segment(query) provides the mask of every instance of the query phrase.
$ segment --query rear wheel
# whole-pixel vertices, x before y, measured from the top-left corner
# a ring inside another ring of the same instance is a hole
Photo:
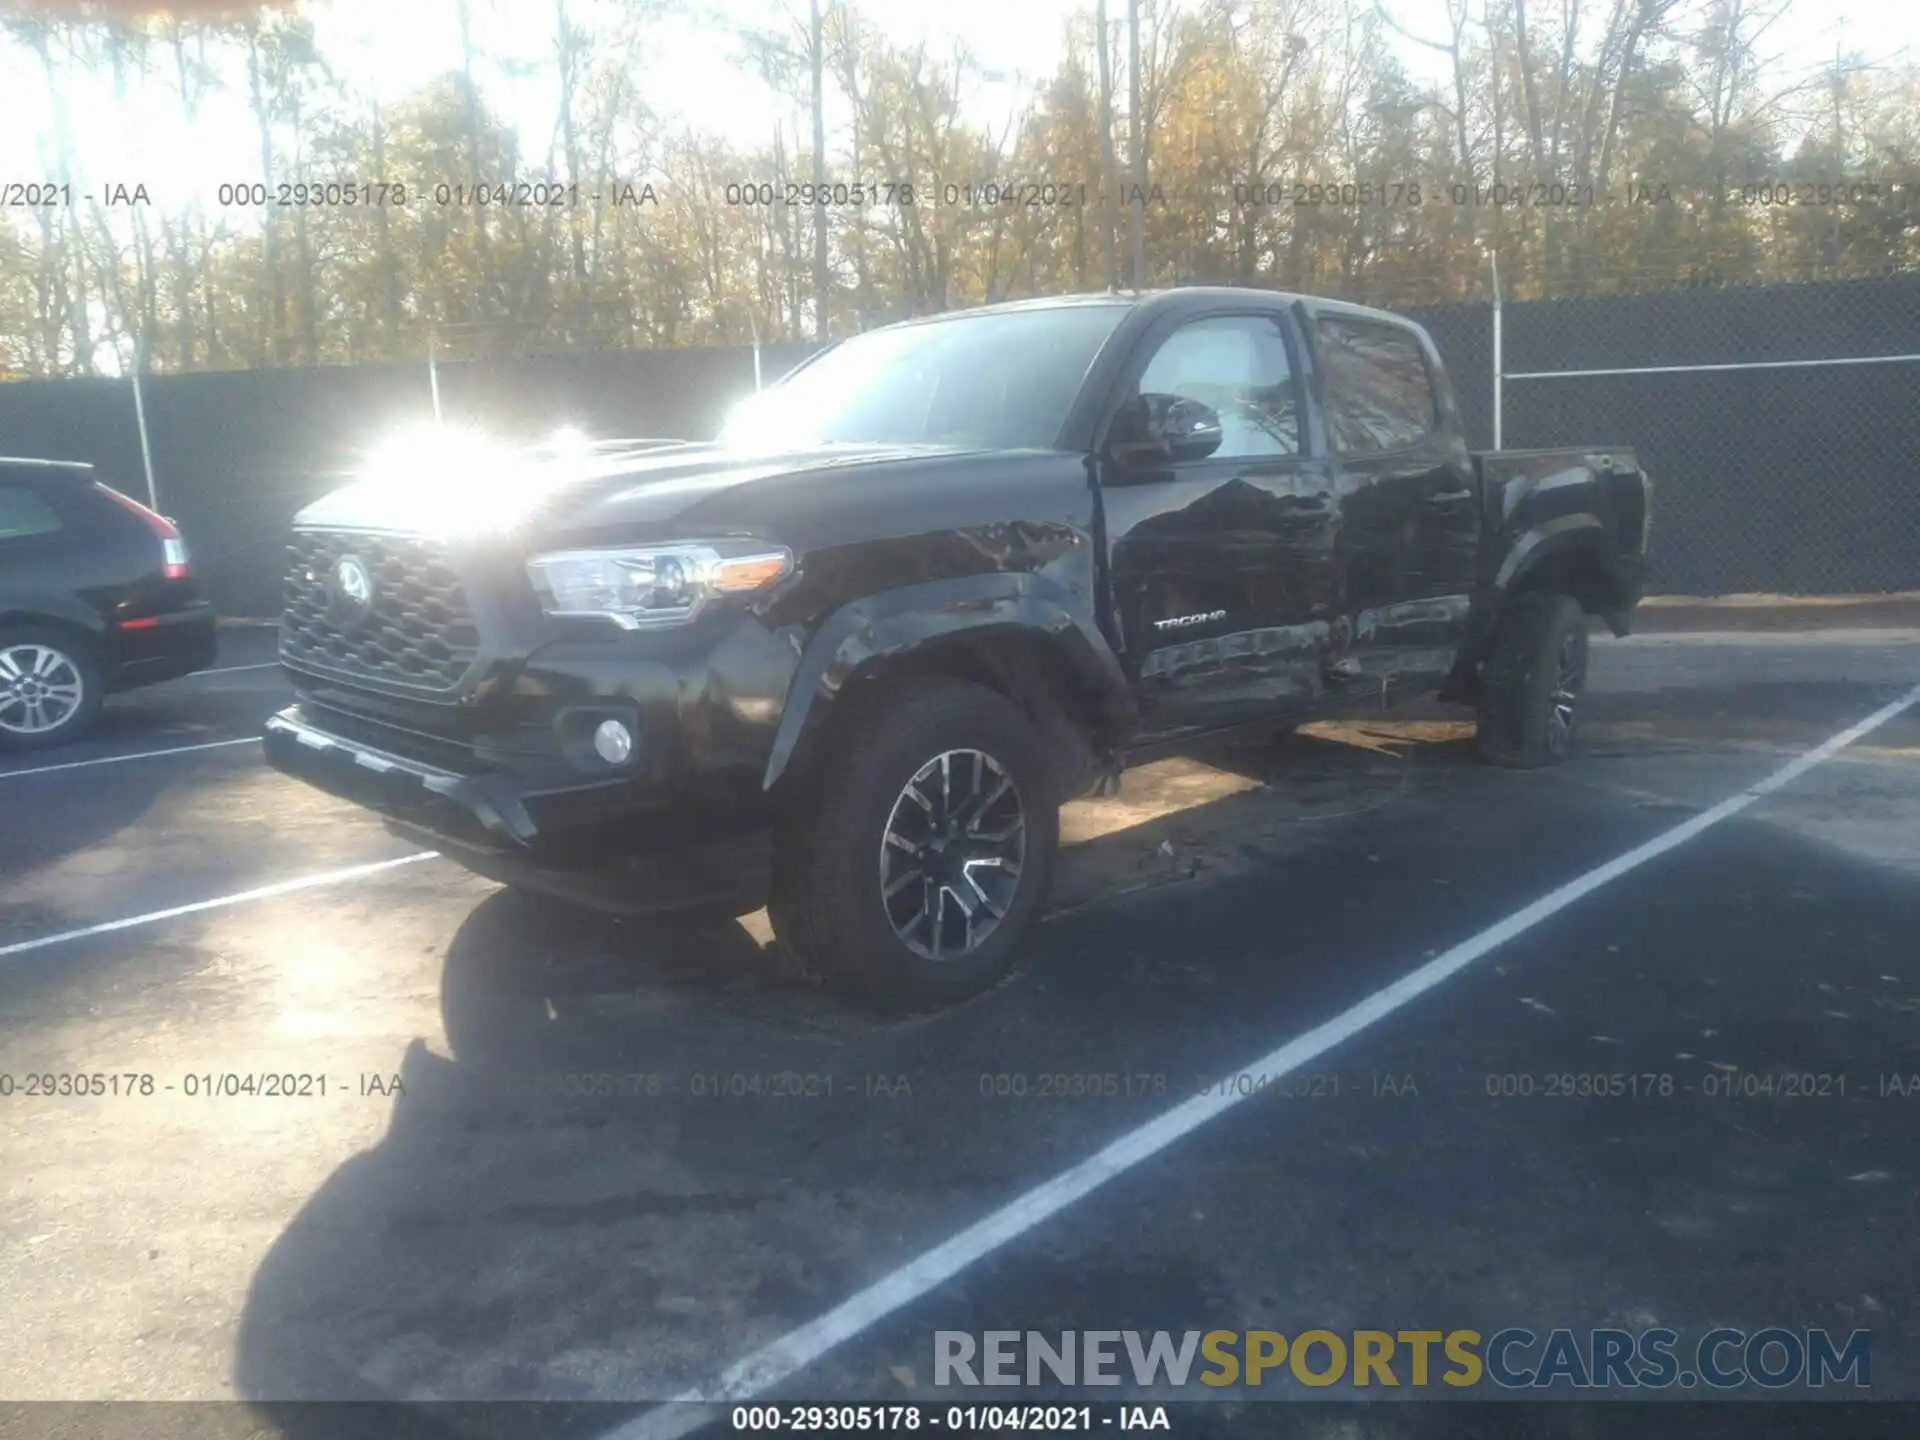
[[[1588,659],[1588,631],[1584,609],[1571,597],[1551,592],[1533,592],[1514,597],[1499,620],[1492,649],[1482,671],[1479,691],[1477,748],[1483,761],[1510,768],[1537,768],[1565,761],[1573,751],[1586,683]]]
[[[953,1003],[988,988],[1009,969],[1020,938],[1033,921],[1049,883],[1058,837],[1058,812],[1038,742],[1021,710],[993,690],[965,682],[934,679],[869,697],[829,747],[808,793],[794,809],[781,837],[770,917],[779,937],[809,971],[845,983],[890,1008],[927,1009]]]
[[[103,701],[104,684],[91,644],[79,635],[49,626],[24,625],[0,627],[0,750],[43,749],[76,740],[91,729]]]

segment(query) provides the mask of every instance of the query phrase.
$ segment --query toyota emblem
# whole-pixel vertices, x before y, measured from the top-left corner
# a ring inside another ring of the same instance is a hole
[[[354,556],[345,556],[335,565],[334,576],[336,593],[344,601],[358,609],[370,609],[373,599],[373,583],[372,576],[363,562]]]

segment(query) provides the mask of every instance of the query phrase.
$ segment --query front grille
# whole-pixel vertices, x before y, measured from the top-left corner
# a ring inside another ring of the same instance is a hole
[[[308,695],[301,700],[301,718],[318,729],[347,742],[368,747],[458,773],[473,773],[477,768],[472,746],[459,740],[401,726],[358,712],[323,703]]]
[[[418,691],[447,692],[457,688],[475,660],[479,639],[461,582],[437,545],[420,539],[353,532],[296,531],[289,544],[281,641],[282,659],[298,667],[343,679],[382,682]],[[342,561],[357,560],[371,583],[368,603],[355,603],[340,581]]]

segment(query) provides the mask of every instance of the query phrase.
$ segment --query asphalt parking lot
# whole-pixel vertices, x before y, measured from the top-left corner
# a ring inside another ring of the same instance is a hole
[[[1130,775],[1119,799],[1075,805],[1053,911],[1012,981],[955,1012],[903,1022],[876,1019],[779,972],[759,921],[684,930],[602,920],[498,890],[388,835],[368,817],[264,770],[251,737],[287,696],[266,630],[223,633],[222,669],[116,700],[93,742],[0,765],[0,1076],[109,1075],[122,1094],[0,1098],[0,1307],[14,1319],[0,1348],[0,1400],[659,1400],[696,1389],[799,1330],[767,1371],[773,1397],[932,1401],[935,1330],[1674,1327],[1872,1331],[1874,1398],[1920,1398],[1920,705],[1756,797],[1751,788],[1920,685],[1920,630],[1661,635],[1597,643],[1585,755],[1558,771],[1527,775],[1478,767],[1457,713],[1307,730],[1272,746],[1219,748]],[[1037,1188],[1222,1085],[1254,1092],[1060,1196]],[[1628,1095],[1561,1094],[1554,1076],[1640,1076]],[[559,1433],[530,1409],[472,1422],[490,1433]],[[296,1096],[226,1093],[244,1076],[304,1076]],[[1701,820],[1670,849],[1635,850]]]

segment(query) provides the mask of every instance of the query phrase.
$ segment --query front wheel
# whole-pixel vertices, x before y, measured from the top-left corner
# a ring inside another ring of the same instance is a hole
[[[1057,799],[1032,727],[1018,708],[994,691],[962,681],[936,680],[895,688],[862,704],[832,744],[780,837],[771,917],[779,937],[811,971],[848,983],[890,1009],[928,1009],[954,1003],[988,988],[1010,968],[1017,945],[1038,912],[1050,880],[1058,839]]]
[[[104,687],[100,670],[86,641],[56,628],[36,625],[0,627],[0,751],[49,748],[81,738],[91,728],[101,708]]]
[[[1562,762],[1572,754],[1586,685],[1588,661],[1588,631],[1584,609],[1572,597],[1548,592],[1528,592],[1512,599],[1499,619],[1491,652],[1480,677],[1477,747],[1483,761],[1509,768],[1537,768]]]

